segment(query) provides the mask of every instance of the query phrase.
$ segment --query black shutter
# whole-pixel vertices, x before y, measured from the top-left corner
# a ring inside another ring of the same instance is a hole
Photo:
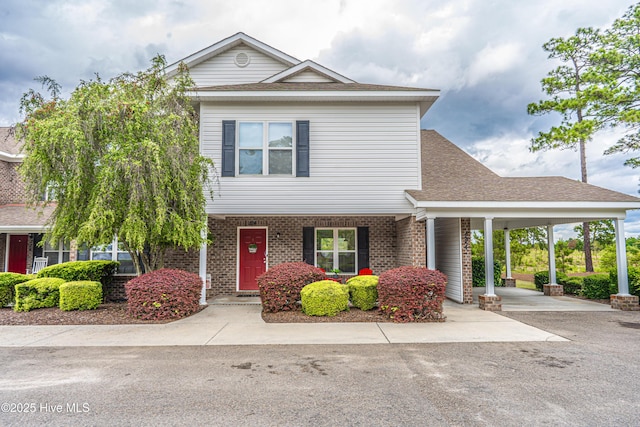
[[[296,121],[296,177],[310,177],[309,158],[309,121]]]
[[[369,227],[357,227],[357,245],[358,243],[357,266],[358,270],[365,268],[370,268],[369,259]]]
[[[235,135],[236,121],[225,121],[222,122],[222,176],[225,177],[231,176],[231,177],[235,176]]]
[[[310,265],[314,265],[314,242],[315,238],[314,231],[314,227],[303,227],[303,261]]]

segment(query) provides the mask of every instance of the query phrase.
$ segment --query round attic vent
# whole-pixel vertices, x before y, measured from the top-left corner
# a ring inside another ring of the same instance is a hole
[[[234,59],[235,64],[239,67],[246,67],[250,62],[250,58],[248,54],[244,52],[237,53]]]

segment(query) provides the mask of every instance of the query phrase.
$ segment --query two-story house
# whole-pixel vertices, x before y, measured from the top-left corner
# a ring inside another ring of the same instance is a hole
[[[626,272],[623,223],[627,210],[640,208],[640,199],[624,194],[560,177],[528,178],[503,178],[493,173],[436,132],[421,130],[419,122],[439,96],[439,90],[360,83],[312,61],[301,61],[241,32],[180,60],[187,65],[196,84],[191,94],[200,114],[200,153],[213,159],[217,169],[214,198],[207,203],[208,230],[214,241],[198,251],[173,251],[167,265],[197,272],[210,283],[210,295],[256,292],[256,277],[273,265],[291,261],[303,261],[350,276],[367,267],[377,274],[400,265],[416,265],[439,269],[448,276],[447,297],[461,303],[472,303],[470,231],[480,229],[490,235],[494,229],[507,230],[535,226],[547,226],[552,242],[554,225],[610,218],[616,221],[619,271]],[[13,231],[5,227],[0,206],[0,242],[11,251]],[[487,277],[492,277],[493,265],[491,239],[486,239]],[[626,274],[620,274],[620,294],[627,296]],[[491,302],[496,296],[490,283],[483,301]],[[178,62],[167,67],[168,78],[175,74]]]
[[[183,59],[196,83],[192,96],[199,108],[201,153],[212,158],[219,169],[215,196],[207,205],[212,245],[202,249],[197,262],[201,276],[210,275],[214,295],[256,290],[255,278],[271,265],[300,260],[344,274],[356,274],[361,268],[370,268],[377,274],[400,265],[423,265],[443,271],[448,276],[447,297],[459,302],[471,303],[471,229],[481,229],[490,234],[493,229],[506,230],[534,226],[547,226],[553,240],[553,225],[607,218],[616,219],[618,243],[624,245],[624,220],[627,210],[640,208],[638,198],[560,177],[528,178],[503,178],[493,173],[436,132],[420,130],[420,121],[439,96],[439,90],[358,83],[313,61],[301,61],[240,32]],[[626,256],[623,249],[618,257],[621,271],[626,271]],[[487,275],[493,271],[492,256],[487,256]],[[177,62],[167,68],[169,78],[179,66]],[[487,239],[486,253],[492,253],[491,239]],[[621,284],[621,293],[628,294],[626,282]],[[493,286],[487,287],[487,296],[493,297]]]

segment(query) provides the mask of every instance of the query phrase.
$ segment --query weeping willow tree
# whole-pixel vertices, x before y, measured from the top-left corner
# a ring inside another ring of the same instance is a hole
[[[46,191],[55,195],[55,208],[45,238],[51,242],[74,240],[91,246],[109,244],[115,235],[132,257],[138,274],[163,267],[165,253],[168,248],[179,247],[185,250],[198,247],[203,243],[202,231],[206,223],[206,191],[212,196],[209,176],[213,163],[199,154],[198,117],[186,92],[194,86],[186,67],[182,65],[170,83],[165,77],[165,57],[156,56],[150,68],[137,74],[125,73],[106,81],[99,77],[79,83],[68,99],[61,99],[59,85],[47,77],[37,78],[49,92],[46,96],[32,89],[24,94],[20,104],[24,120],[16,126],[16,135],[24,140],[25,159],[20,170],[24,180],[29,200],[36,205]]]

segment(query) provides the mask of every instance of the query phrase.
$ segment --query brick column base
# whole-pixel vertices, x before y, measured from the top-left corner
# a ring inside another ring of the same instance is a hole
[[[483,295],[479,295],[479,308],[486,311],[502,311],[502,307],[501,302],[502,298],[496,295],[494,296]]]
[[[516,287],[516,279],[512,278],[504,278],[503,280],[505,288],[506,287]]]
[[[610,296],[611,307],[614,309],[618,309],[624,311],[636,311],[640,310],[639,300],[639,296],[629,295],[619,295],[615,294]]]
[[[563,296],[563,287],[562,285],[554,284],[544,284],[543,287],[543,291],[545,296]]]

